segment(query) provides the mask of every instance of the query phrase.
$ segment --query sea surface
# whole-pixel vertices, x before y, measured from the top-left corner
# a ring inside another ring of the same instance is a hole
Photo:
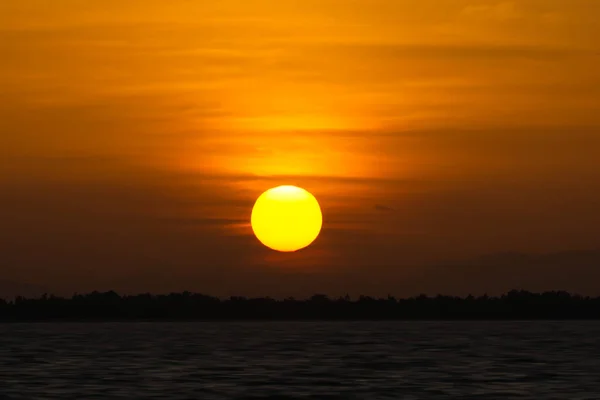
[[[48,323],[0,324],[0,399],[270,399],[600,399],[600,322],[273,322],[123,323]]]

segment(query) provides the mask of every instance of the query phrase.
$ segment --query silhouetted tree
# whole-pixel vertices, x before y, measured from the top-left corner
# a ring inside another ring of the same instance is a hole
[[[70,299],[47,294],[35,298],[16,297],[13,301],[0,300],[0,321],[33,320],[81,320],[100,319],[123,320],[172,320],[261,319],[494,319],[600,319],[600,299],[570,294],[564,291],[533,293],[522,290],[513,290],[499,297],[469,295],[464,298],[439,295],[432,297],[423,294],[416,297],[398,299],[390,295],[385,298],[375,298],[368,296],[361,296],[353,302],[348,295],[333,300],[324,294],[316,294],[303,301],[290,297],[278,301],[270,297],[260,298],[232,297],[222,300],[218,298],[189,292],[154,295],[148,293],[131,296],[121,296],[112,291],[102,293],[75,294]]]

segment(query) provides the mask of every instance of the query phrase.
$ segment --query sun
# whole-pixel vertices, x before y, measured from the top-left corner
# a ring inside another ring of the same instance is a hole
[[[285,185],[269,189],[260,195],[254,205],[251,216],[251,225],[254,233],[260,242],[271,249],[283,252],[293,252],[309,246],[319,235],[322,225],[322,213],[318,202],[314,196],[304,189],[289,185]]]

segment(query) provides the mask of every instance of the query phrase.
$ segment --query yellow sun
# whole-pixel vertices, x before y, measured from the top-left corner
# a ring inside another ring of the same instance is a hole
[[[292,252],[307,247],[316,239],[320,232],[322,225],[322,214],[319,204],[314,196],[306,190],[295,186],[286,185],[269,189],[258,197],[252,211],[251,218],[252,229],[259,241],[271,249],[284,252]]]

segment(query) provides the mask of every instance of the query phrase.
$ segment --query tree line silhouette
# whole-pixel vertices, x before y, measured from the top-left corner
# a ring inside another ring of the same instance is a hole
[[[37,298],[16,297],[13,301],[0,300],[0,321],[63,320],[226,320],[261,319],[284,320],[302,319],[313,320],[360,320],[471,319],[600,319],[600,297],[585,297],[562,291],[535,293],[514,290],[500,296],[459,297],[439,295],[432,297],[424,295],[402,299],[393,297],[377,298],[362,296],[354,300],[347,296],[333,299],[319,293],[307,299],[299,300],[292,298],[285,299],[232,297],[225,299],[189,292],[161,295],[145,294],[121,296],[113,291],[76,294],[69,298],[59,297],[45,294]]]

